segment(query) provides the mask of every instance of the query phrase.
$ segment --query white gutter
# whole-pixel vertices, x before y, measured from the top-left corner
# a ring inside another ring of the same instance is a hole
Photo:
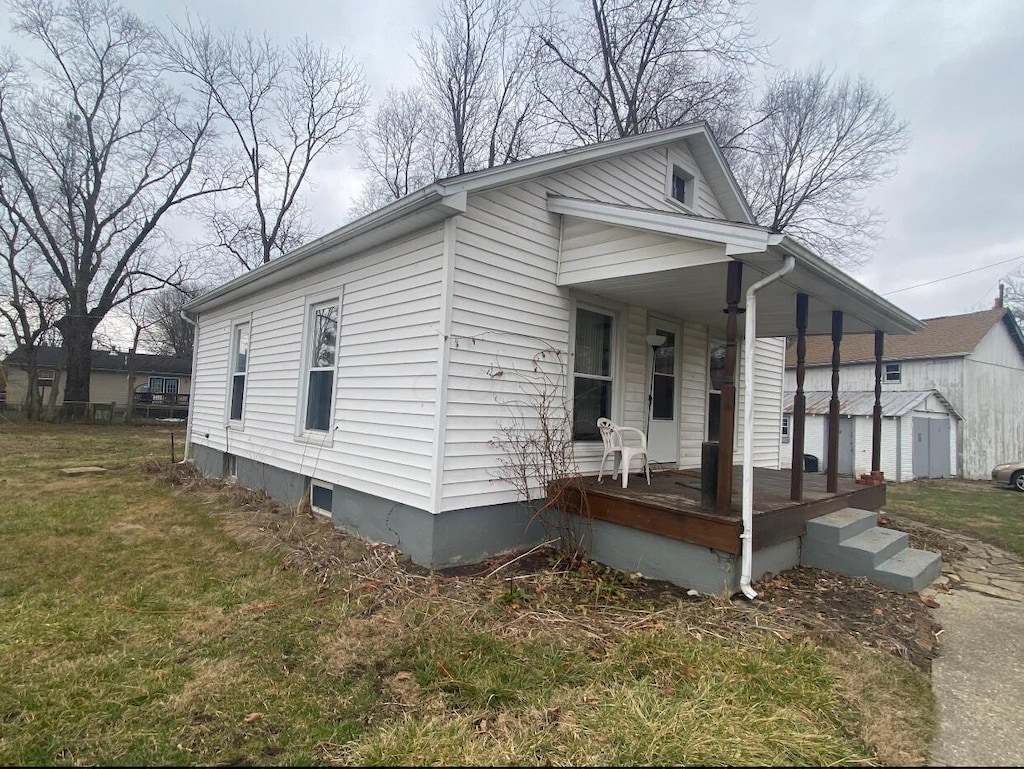
[[[194,396],[196,377],[196,363],[198,343],[198,317],[194,320],[187,315],[183,310],[179,312],[180,317],[193,327],[193,337],[192,364],[189,391],[189,404],[182,464],[188,461],[191,447],[191,441],[193,420]]]
[[[749,287],[746,295],[744,349],[744,411],[742,475],[742,497],[741,570],[740,589],[748,599],[756,599],[757,593],[751,588],[752,565],[753,509],[752,505],[754,417],[754,386],[755,382],[754,359],[756,336],[756,293],[762,288],[791,272],[796,266],[796,259],[787,253],[783,267]]]

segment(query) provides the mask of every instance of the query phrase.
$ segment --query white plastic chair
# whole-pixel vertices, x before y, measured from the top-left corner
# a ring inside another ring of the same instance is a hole
[[[630,465],[634,457],[642,457],[644,471],[649,485],[650,481],[649,459],[647,453],[647,439],[644,432],[636,428],[618,426],[606,418],[598,418],[597,423],[602,438],[604,449],[598,480],[602,480],[606,460],[611,455],[617,452],[620,456],[620,462],[618,466],[613,465],[614,470],[612,476],[613,480],[617,477],[618,472],[622,472],[622,488],[626,489]],[[623,433],[636,433],[639,437],[640,447],[626,446],[623,439]]]

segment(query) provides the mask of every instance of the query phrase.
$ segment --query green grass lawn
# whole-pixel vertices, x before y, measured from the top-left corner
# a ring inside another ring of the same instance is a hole
[[[598,568],[566,574],[553,571],[514,583],[500,576],[454,579],[400,569],[390,548],[367,546],[295,511],[275,510],[257,495],[193,481],[185,473],[168,482],[170,429],[0,424],[0,765],[371,764],[556,764],[855,765],[923,763],[935,723],[927,677],[904,660],[865,648],[772,632],[717,598],[655,604],[621,587],[623,577]],[[107,467],[104,475],[63,478],[56,469],[81,464]]]
[[[1024,494],[997,487],[987,481],[925,480],[887,486],[886,512],[899,515],[930,525],[967,533],[1024,558]]]

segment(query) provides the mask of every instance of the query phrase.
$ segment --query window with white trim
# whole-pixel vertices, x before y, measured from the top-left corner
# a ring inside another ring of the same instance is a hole
[[[886,363],[884,367],[884,381],[888,383],[901,383],[901,363]]]
[[[230,421],[241,421],[243,413],[245,386],[247,373],[247,365],[249,349],[250,327],[249,322],[240,322],[233,327],[230,366],[231,376]]]
[[[333,401],[338,332],[339,305],[337,300],[311,305],[308,323],[307,365],[305,429],[313,431],[326,431],[330,430]]]
[[[782,416],[781,431],[782,443],[789,443],[790,437],[790,416]]]
[[[576,310],[573,385],[573,439],[577,441],[601,441],[601,436],[596,423],[600,417],[611,418],[612,396],[613,392],[612,363],[613,315],[580,307]]]
[[[54,384],[56,373],[54,368],[46,367],[41,367],[37,369],[36,378],[37,387],[52,387]]]
[[[688,209],[693,210],[695,204],[697,184],[696,176],[679,165],[672,163],[669,168],[667,194],[670,199],[682,205]]]
[[[333,509],[333,485],[328,484],[315,480],[311,481],[310,496],[311,507],[314,512],[327,517],[331,517]]]

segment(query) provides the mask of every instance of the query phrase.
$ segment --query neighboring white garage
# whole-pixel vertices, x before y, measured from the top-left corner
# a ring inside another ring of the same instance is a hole
[[[881,469],[887,481],[908,481],[917,478],[954,477],[957,466],[956,445],[957,423],[963,418],[937,390],[919,391],[886,391],[882,393]],[[839,474],[858,476],[871,470],[872,417],[875,395],[873,391],[840,391]],[[828,416],[831,393],[827,391],[806,391],[805,470],[825,472],[826,468]],[[790,442],[794,392],[785,392],[781,452],[785,468],[791,466]]]

